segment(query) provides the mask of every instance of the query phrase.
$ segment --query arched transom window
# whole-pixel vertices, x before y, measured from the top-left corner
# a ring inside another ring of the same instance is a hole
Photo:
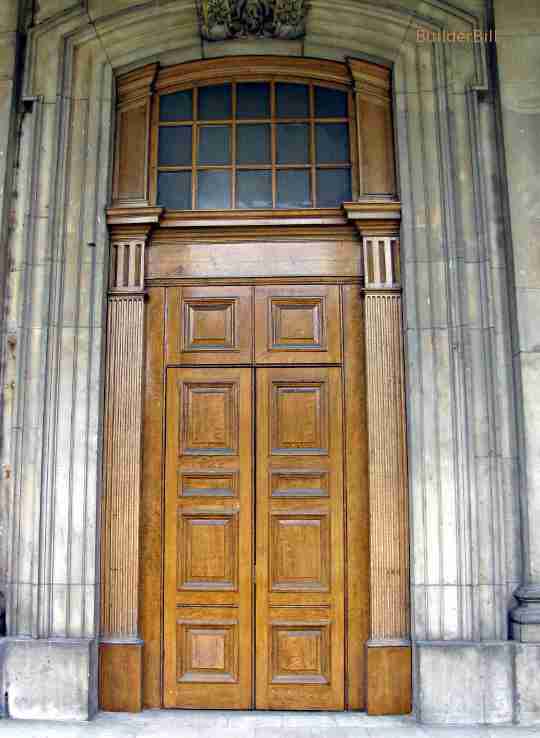
[[[159,95],[157,147],[157,205],[176,210],[202,209],[333,208],[352,198],[351,141],[350,129],[353,106],[352,93],[345,88],[314,82],[305,83],[285,80],[265,81],[233,81],[222,84],[203,84]]]

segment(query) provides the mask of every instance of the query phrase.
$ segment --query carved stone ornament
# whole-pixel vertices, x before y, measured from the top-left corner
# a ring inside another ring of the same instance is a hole
[[[288,39],[297,39],[305,36],[305,24],[308,6],[307,0],[197,0],[197,4],[201,34],[204,39],[210,41],[219,41],[230,39],[261,37]]]

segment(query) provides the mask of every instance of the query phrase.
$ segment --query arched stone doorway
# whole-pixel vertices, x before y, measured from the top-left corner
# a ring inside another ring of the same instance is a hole
[[[391,64],[402,218],[401,237],[404,296],[412,550],[411,582],[415,705],[420,719],[498,722],[513,719],[514,644],[508,641],[508,609],[521,578],[521,538],[515,479],[514,387],[509,364],[508,283],[496,127],[496,106],[490,74],[493,67],[484,46],[424,44],[417,42],[416,27],[467,32],[489,24],[488,7],[476,0],[457,2],[336,3],[314,0],[305,42],[270,42],[273,54],[345,61],[346,56]],[[17,359],[10,359],[15,390],[6,407],[6,423],[12,430],[5,451],[14,482],[7,481],[11,501],[5,557],[8,635],[4,645],[6,679],[11,680],[10,709],[15,717],[33,716],[52,704],[52,715],[86,717],[96,709],[98,610],[98,508],[101,497],[102,393],[104,370],[104,307],[110,238],[104,213],[111,202],[113,78],[156,61],[165,66],[215,54],[234,55],[239,49],[234,41],[224,49],[200,44],[194,3],[75,3],[41,2],[28,37],[24,90],[26,98],[11,246],[15,268],[10,276],[14,322],[20,330]],[[37,681],[35,663],[46,659],[54,679]],[[456,665],[465,660],[473,683],[455,679]],[[269,44],[241,46],[241,50],[267,54]],[[60,705],[56,684],[70,672]],[[493,701],[493,683],[502,685],[503,701]]]

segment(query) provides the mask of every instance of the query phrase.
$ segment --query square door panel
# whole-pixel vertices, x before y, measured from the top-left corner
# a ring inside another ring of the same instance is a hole
[[[238,522],[236,513],[221,513],[189,512],[179,509],[178,516],[177,539],[177,589],[182,590],[236,590],[238,579]]]
[[[312,591],[329,591],[330,543],[329,518],[326,513],[317,514],[273,512],[271,516],[270,547],[270,586],[272,591],[287,591],[291,592]]]
[[[236,383],[180,382],[179,389],[181,396],[179,405],[182,409],[182,421],[180,425],[180,455],[236,455],[238,448],[238,387]]]
[[[271,324],[272,331],[271,340],[271,348],[285,350],[302,350],[306,349],[321,350],[326,350],[326,331],[325,298],[321,297],[310,298],[300,297],[298,298],[270,298]]]
[[[252,359],[252,289],[248,287],[173,287],[167,289],[167,358],[169,362],[183,364],[236,364],[249,363]]]
[[[177,621],[177,682],[193,682],[213,684],[220,683],[236,683],[238,679],[238,624],[233,622]]]
[[[330,650],[329,623],[289,622],[291,623],[272,623],[270,643],[271,649],[270,661],[271,667],[270,681],[274,684],[313,684],[329,684],[330,678]]]
[[[255,339],[256,363],[338,363],[341,359],[341,333],[339,299],[339,288],[335,286],[315,286],[309,287],[301,286],[279,287],[256,287],[255,310],[255,320],[256,330]]]
[[[270,435],[272,444],[271,455],[326,455],[328,451],[328,425],[327,388],[325,382],[296,381],[291,383],[276,381],[271,384],[270,413]]]
[[[236,325],[237,300],[233,298],[228,299],[210,298],[203,299],[189,298],[183,301],[183,321],[184,329],[182,333],[183,343],[182,348],[183,352],[215,351],[232,350],[237,346]]]

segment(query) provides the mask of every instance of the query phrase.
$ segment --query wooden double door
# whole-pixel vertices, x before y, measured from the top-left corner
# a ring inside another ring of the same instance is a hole
[[[341,709],[363,707],[364,649],[368,626],[367,577],[367,496],[365,468],[363,365],[361,339],[361,302],[357,285],[318,285],[179,287],[167,288],[164,555],[164,703],[165,707],[292,709]]]

